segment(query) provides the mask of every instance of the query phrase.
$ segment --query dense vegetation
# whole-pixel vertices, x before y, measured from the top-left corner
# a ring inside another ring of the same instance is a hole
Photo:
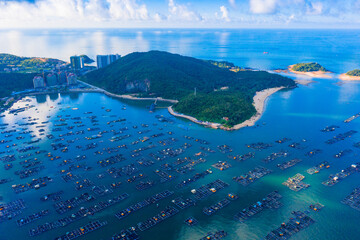
[[[193,116],[199,119],[220,122],[223,117],[229,117],[228,125],[233,125],[249,118],[256,112],[252,104],[252,99],[256,92],[269,88],[282,86],[289,87],[295,87],[294,81],[288,78],[282,76],[261,71],[245,71],[233,72],[226,68],[219,67],[210,62],[165,52],[154,51],[143,53],[133,53],[123,57],[114,63],[104,68],[88,73],[82,80],[116,94],[137,93],[141,93],[142,96],[160,97],[179,100],[179,102],[175,107],[176,111]],[[194,91],[195,87],[197,92],[197,96],[194,96]],[[221,91],[225,86],[228,91]]]
[[[308,72],[319,71],[323,71],[323,72],[327,71],[324,67],[317,63],[311,62],[313,63],[303,63],[295,64],[292,68],[292,70],[302,72]]]
[[[218,92],[220,91],[206,94],[202,93],[195,96],[192,94],[187,96],[182,99],[180,103],[175,106],[175,111],[179,112],[184,113],[191,116],[196,116],[197,119],[204,121],[222,123],[228,126],[232,126],[236,124],[244,121],[252,117],[256,112],[254,107],[251,103],[252,99],[248,99],[244,98],[244,95],[239,92]],[[227,122],[222,118],[226,117],[229,119]]]
[[[25,59],[27,58],[24,58],[17,56],[9,54],[0,54],[0,64],[7,65],[17,66],[18,65]]]
[[[223,61],[218,61],[208,60],[206,61],[212,64],[221,68],[225,68],[235,72],[241,71],[245,71],[246,69],[236,66],[232,63],[231,62]]]
[[[229,69],[233,67],[234,67],[236,66],[232,63],[227,61],[218,61],[208,60],[206,61],[212,64],[221,68],[225,68]]]
[[[346,73],[347,75],[352,76],[360,76],[360,70],[359,69],[355,69],[355,70],[350,71]]]
[[[33,87],[33,81],[32,81],[35,75],[36,74],[32,74],[12,73],[0,73],[0,87],[1,85],[0,92],[0,98],[6,97],[10,96],[13,91],[22,91]]]
[[[5,67],[6,68],[19,68],[19,72],[38,72],[41,70],[45,69],[49,69],[55,66],[55,65],[65,63],[62,61],[57,59],[45,58],[35,58],[21,57],[9,54],[0,54],[0,71],[3,71]]]

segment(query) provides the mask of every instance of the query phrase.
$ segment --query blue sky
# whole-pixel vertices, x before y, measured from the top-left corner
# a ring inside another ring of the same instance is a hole
[[[144,27],[157,28],[360,28],[360,0],[0,0],[0,28],[124,28],[140,28]]]

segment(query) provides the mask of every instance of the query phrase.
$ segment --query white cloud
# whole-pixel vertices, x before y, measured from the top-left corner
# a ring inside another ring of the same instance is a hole
[[[307,14],[312,15],[319,15],[323,13],[323,4],[320,2],[310,2],[308,6],[307,7]]]
[[[66,25],[77,26],[90,26],[94,23],[107,22],[113,22],[139,20],[146,20],[149,18],[147,8],[145,4],[138,4],[136,0],[50,0],[39,0],[34,3],[20,2],[15,1],[7,2],[0,0],[0,26],[7,26],[4,24],[12,24],[6,27],[27,27],[31,26],[35,27],[40,26],[50,27],[54,25],[58,25],[62,26]]]
[[[0,28],[78,28],[127,27],[205,27],[228,27],[247,26],[246,23],[262,26],[274,26],[271,24],[283,24],[288,23],[309,26],[317,22],[324,23],[331,22],[341,24],[345,22],[354,25],[359,22],[358,14],[360,7],[360,0],[240,0],[225,0],[222,5],[214,6],[203,1],[199,4],[194,0],[161,0],[163,4],[155,4],[156,9],[152,6],[153,2],[149,0],[35,0],[33,4],[23,0],[0,0]],[[246,6],[245,2],[249,3],[249,9],[244,9],[239,6]],[[225,23],[231,21],[231,25]]]
[[[286,22],[288,24],[295,19],[295,15],[293,14],[289,16]]]
[[[221,6],[220,9],[221,14],[220,18],[226,21],[227,22],[231,21],[230,20],[228,10],[225,6]]]
[[[273,13],[276,11],[277,1],[278,0],[250,0],[250,10],[252,13],[259,14],[266,14]]]
[[[164,16],[159,13],[156,13],[153,18],[155,21],[156,22],[160,22],[164,20],[166,18]]]
[[[116,19],[123,20],[144,20],[148,19],[148,12],[145,4],[141,5],[140,5],[136,3],[136,0],[106,0],[109,4],[109,12],[111,15],[111,17]],[[97,1],[95,0],[89,0],[92,1]]]
[[[185,5],[178,4],[173,0],[169,0],[168,6],[170,15],[167,17],[171,20],[176,20],[195,21],[200,21],[203,19],[202,16],[194,11],[187,9],[189,8]]]

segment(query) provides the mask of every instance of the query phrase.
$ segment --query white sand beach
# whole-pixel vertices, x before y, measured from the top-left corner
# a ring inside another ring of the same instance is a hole
[[[340,80],[347,81],[360,81],[360,77],[358,76],[353,76],[347,75],[345,72],[343,75],[342,73],[339,77]]]
[[[232,127],[231,130],[237,130],[243,127],[252,126],[254,126],[256,122],[260,119],[265,109],[265,103],[267,98],[276,92],[284,88],[285,87],[279,87],[277,88],[273,88],[262,90],[264,91],[257,92],[253,99],[253,104],[257,112],[255,115],[248,120],[245,121]]]

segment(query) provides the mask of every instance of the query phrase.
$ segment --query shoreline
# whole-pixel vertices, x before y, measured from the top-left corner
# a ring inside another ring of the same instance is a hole
[[[154,98],[140,98],[133,96],[130,94],[122,94],[122,95],[111,93],[106,90],[78,80],[79,82],[92,88],[93,90],[86,91],[86,90],[83,92],[96,92],[103,93],[108,96],[124,99],[133,100],[138,100],[142,101],[146,100],[151,101],[155,100],[160,101],[174,103],[178,103],[178,100],[169,99],[165,99],[160,97]]]
[[[318,71],[306,72],[294,71],[293,68],[294,65],[290,65],[288,68],[288,71],[295,74],[304,75],[314,78],[334,78],[331,76],[327,74],[332,73],[330,72]]]
[[[209,127],[217,129],[227,130],[229,131],[241,129],[241,128],[250,126],[254,126],[256,122],[260,119],[265,109],[265,103],[268,98],[269,97],[273,94],[280,90],[286,88],[284,87],[278,87],[276,88],[271,88],[256,92],[256,94],[253,98],[253,104],[256,110],[256,114],[249,119],[230,128],[226,127],[219,123],[205,122],[199,120],[194,117],[175,112],[172,108],[172,106],[169,106],[168,109],[169,113],[174,116],[184,118],[189,120],[195,123]]]
[[[286,87],[278,87],[276,88],[271,88],[267,89],[257,92],[253,98],[253,105],[256,110],[256,114],[249,119],[245,121],[230,128],[226,127],[219,123],[215,123],[206,121],[200,121],[194,117],[175,112],[171,105],[167,108],[169,113],[174,116],[187,119],[197,124],[216,129],[220,129],[229,131],[236,130],[241,128],[250,126],[254,126],[256,122],[260,119],[265,109],[265,103],[268,97],[280,90]],[[178,100],[168,99],[164,99],[160,97],[156,98],[137,98],[130,94],[119,95],[111,93],[103,89],[84,82],[79,80],[79,82],[89,87],[89,89],[75,89],[66,91],[63,93],[74,93],[78,92],[91,93],[102,93],[108,96],[118,98],[132,100],[144,101],[155,100],[173,103],[178,103]],[[26,95],[39,95],[43,94],[60,93],[58,92],[37,92],[35,93],[31,93]]]
[[[340,75],[339,78],[340,80],[347,81],[360,81],[360,76],[352,76],[348,75],[345,73],[344,73]]]
[[[204,122],[199,120],[194,117],[175,112],[172,107],[173,106],[169,106],[168,108],[168,112],[172,115],[176,117],[184,118],[189,120],[197,124],[202,125],[209,127],[214,128],[216,129],[221,127],[221,124],[217,123],[208,122]]]
[[[250,126],[254,126],[256,122],[260,119],[263,113],[264,113],[266,100],[272,95],[280,90],[286,88],[284,87],[278,87],[276,88],[271,88],[258,92],[256,92],[256,94],[253,98],[253,104],[257,112],[254,116],[247,120],[230,128],[232,130],[237,130],[241,128]]]

